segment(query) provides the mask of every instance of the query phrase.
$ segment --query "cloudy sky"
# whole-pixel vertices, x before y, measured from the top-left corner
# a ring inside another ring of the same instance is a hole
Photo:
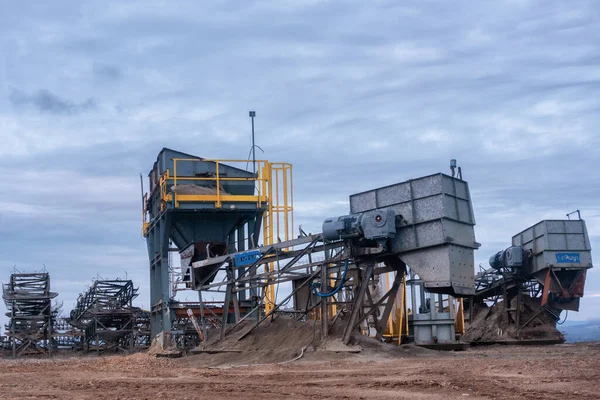
[[[311,0],[178,2],[160,1],[15,2],[0,0],[0,165],[4,182],[0,186],[0,280],[6,281],[14,265],[21,271],[41,270],[43,264],[52,275],[52,283],[67,311],[93,278],[131,277],[140,288],[138,304],[149,307],[147,253],[141,230],[139,173],[146,175],[162,146],[212,158],[246,158],[250,145],[248,110],[256,109],[257,142],[265,151],[264,158],[294,163],[296,219],[308,231],[317,232],[324,217],[346,214],[348,194],[448,169],[449,158],[457,158],[471,187],[477,221],[476,236],[483,245],[475,258],[486,267],[489,255],[508,246],[512,235],[545,218],[564,218],[566,213],[579,208],[590,232],[595,259],[600,259],[600,133],[600,3],[593,1],[434,2],[430,1],[325,1]],[[593,319],[600,306],[600,269],[589,272],[582,312],[570,319]]]

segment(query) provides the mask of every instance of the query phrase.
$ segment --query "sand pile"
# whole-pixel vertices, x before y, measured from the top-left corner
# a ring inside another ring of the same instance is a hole
[[[556,322],[548,315],[544,312],[538,314],[525,328],[519,329],[515,326],[516,311],[506,312],[506,308],[504,302],[500,302],[491,307],[484,305],[475,305],[473,312],[473,321],[467,325],[467,330],[462,340],[466,342],[490,342],[524,340],[556,340],[565,341],[564,337],[561,332],[556,329]],[[522,295],[520,323],[522,325],[535,315],[540,306],[540,299]],[[516,309],[516,298],[512,299],[510,309]]]
[[[267,320],[250,332],[255,323],[254,321],[245,321],[228,334],[223,341],[218,340],[218,333],[214,331],[214,335],[208,342],[191,351],[194,355],[183,358],[180,362],[187,365],[221,367],[286,363],[294,361],[338,361],[352,358],[377,361],[385,359],[412,356],[430,355],[437,352],[414,346],[399,346],[379,342],[375,339],[362,336],[358,332],[352,336],[348,347],[341,342],[341,329],[332,329],[326,341],[322,341],[320,335],[320,323],[316,321],[300,322],[285,316],[279,316],[273,320]]]
[[[207,343],[202,344],[191,352],[197,355],[187,358],[192,362],[213,366],[230,364],[235,365],[257,364],[283,362],[294,359],[303,354],[311,346],[319,341],[319,326],[314,323],[298,322],[291,318],[281,316],[271,320],[266,320],[258,327],[254,329],[255,321],[245,321],[227,334],[223,341],[219,340],[219,332],[215,330]]]
[[[319,325],[313,321],[311,323],[303,322],[299,322],[292,318],[280,316],[272,320],[267,319],[259,326],[252,330],[256,321],[245,321],[228,334],[223,341],[218,340],[218,337],[211,338],[208,343],[204,346],[204,350],[252,351],[256,351],[268,349],[271,350],[286,348],[297,350],[310,344],[315,340],[319,340]]]

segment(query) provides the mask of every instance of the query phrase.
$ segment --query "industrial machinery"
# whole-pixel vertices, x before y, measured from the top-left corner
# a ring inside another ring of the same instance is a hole
[[[238,161],[209,160],[163,148],[149,176],[151,193],[144,195],[143,233],[147,241],[150,264],[152,332],[169,336],[186,349],[195,343],[194,330],[200,330],[198,337],[204,340],[217,334],[222,339],[242,324],[253,326],[244,334],[249,334],[265,320],[278,314],[293,315],[299,320],[313,319],[319,321],[322,338],[326,338],[336,324],[343,325],[342,341],[348,343],[353,332],[361,331],[383,340],[402,342],[408,339],[423,345],[456,344],[457,335],[465,332],[463,299],[469,299],[470,308],[476,302],[530,288],[533,282],[545,290],[545,310],[576,309],[585,277],[582,267],[588,268],[589,244],[583,221],[562,222],[564,241],[583,240],[581,247],[555,244],[556,222],[548,221],[516,236],[510,248],[491,257],[492,269],[474,278],[474,250],[480,247],[474,236],[475,221],[469,188],[459,168],[458,177],[439,173],[351,195],[349,212],[345,215],[324,219],[321,233],[292,235],[293,213],[290,164],[259,161],[253,171],[231,166]],[[192,290],[198,293],[198,302],[181,302],[175,298],[178,290]],[[179,252],[180,266],[168,255]],[[548,257],[558,257],[549,268]],[[540,237],[546,238],[548,245],[543,248]]]
[[[568,220],[544,220],[513,236],[511,246],[491,256],[489,269],[479,272],[476,276],[476,293],[469,301],[470,315],[474,305],[486,302],[494,304],[502,300],[507,306],[507,317],[517,331],[525,328],[542,313],[558,321],[562,311],[578,311],[580,300],[583,296],[587,269],[592,268],[591,247],[585,221],[580,219]],[[525,320],[521,318],[523,298],[530,300],[527,305],[535,307],[534,314]]]
[[[149,176],[149,192],[143,195],[143,235],[146,239],[150,266],[151,327],[153,337],[159,334],[173,335],[178,301],[174,298],[179,289],[194,289],[212,280],[215,276],[210,266],[192,273],[191,264],[207,258],[238,252],[257,247],[260,240],[265,246],[280,240],[291,240],[292,216],[291,165],[286,163],[275,163],[262,160],[210,160],[165,148],[160,151]],[[245,291],[236,298],[239,306],[248,307],[256,303],[258,296],[254,286],[252,291]],[[179,266],[172,265],[171,252],[181,252],[181,273],[175,273]],[[266,296],[270,299],[274,298],[273,286],[268,286]],[[254,172],[246,170],[250,163]]]
[[[398,257],[412,269],[421,279],[429,292],[455,295],[468,295],[474,293],[473,275],[473,250],[479,248],[480,244],[475,241],[474,228],[475,222],[468,185],[465,181],[440,173],[361,193],[350,196],[350,209],[352,213],[372,212],[377,210],[394,213],[396,222],[396,234],[389,239],[388,253]]]
[[[467,182],[442,174],[436,174],[350,196],[350,215],[325,219],[322,234],[303,235],[291,240],[285,240],[243,251],[230,251],[219,256],[203,250],[208,244],[196,250],[204,253],[203,259],[196,261],[185,252],[184,266],[201,298],[210,293],[225,293],[218,326],[220,337],[224,337],[243,321],[255,320],[255,325],[279,312],[291,313],[300,318],[316,318],[320,320],[322,338],[327,336],[334,322],[344,321],[343,342],[348,343],[353,332],[366,325],[374,327],[374,335],[382,339],[395,306],[399,289],[404,291],[407,264],[427,292],[443,295],[465,296],[474,294],[473,267],[473,250],[479,247],[473,233],[474,219]],[[416,336],[432,342],[455,341],[454,319],[449,317],[442,321],[437,317],[419,320]],[[375,297],[369,284],[383,274],[394,277],[390,287],[381,296]],[[206,310],[200,309],[203,334],[215,329],[205,322]],[[291,281],[292,292],[278,296],[279,286]],[[273,286],[275,295],[271,297],[268,293]],[[253,299],[251,303],[242,303],[243,299]],[[201,300],[201,308],[210,304]]]
[[[358,214],[326,219],[323,224],[323,235],[326,240],[333,241],[343,239],[354,239],[356,244],[360,244],[361,241],[373,241],[385,245],[387,239],[394,237],[396,232],[396,225],[401,226],[403,217],[399,216],[397,220],[393,209],[371,211]]]

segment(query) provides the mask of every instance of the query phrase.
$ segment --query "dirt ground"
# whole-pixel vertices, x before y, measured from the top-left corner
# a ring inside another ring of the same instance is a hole
[[[598,383],[600,379],[600,343],[581,343],[539,347],[529,346],[504,346],[478,347],[459,352],[439,352],[408,347],[393,352],[393,357],[379,357],[370,352],[368,356],[357,354],[336,354],[337,359],[324,361],[318,352],[304,354],[302,358],[290,363],[228,367],[225,362],[218,367],[204,367],[203,354],[174,359],[157,358],[143,353],[125,356],[82,356],[56,357],[52,359],[0,359],[0,399],[31,399],[35,398],[70,399],[221,399],[233,398],[254,399],[446,399],[550,399],[567,398],[600,399]]]

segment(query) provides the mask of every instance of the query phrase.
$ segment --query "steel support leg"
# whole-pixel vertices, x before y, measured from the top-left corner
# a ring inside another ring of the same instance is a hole
[[[328,324],[329,320],[328,313],[328,306],[327,297],[323,297],[321,300],[321,339],[323,340],[327,337],[329,329]],[[320,278],[321,282],[321,291],[328,292],[328,286],[327,284],[328,280],[327,265],[323,265]],[[326,259],[329,258],[329,253],[325,251]]]
[[[231,298],[233,289],[233,285],[232,283],[227,285],[224,304],[223,305],[222,316],[220,336],[220,339],[223,340],[225,336],[225,332],[229,314],[229,307],[231,302]]]
[[[396,297],[399,288],[401,283],[404,278],[405,274],[405,270],[403,271],[397,271],[396,275],[391,288],[390,289],[389,296],[386,303],[381,319],[383,326],[387,326],[387,322],[390,316]],[[383,330],[379,331],[380,336],[383,334]]]
[[[368,290],[368,284],[373,272],[374,266],[373,264],[369,264],[364,271],[364,273],[360,284],[360,288],[357,297],[354,299],[352,311],[348,322],[345,328],[344,333],[342,339],[343,343],[347,345],[349,343],[355,322],[363,305],[364,298],[367,290]]]

